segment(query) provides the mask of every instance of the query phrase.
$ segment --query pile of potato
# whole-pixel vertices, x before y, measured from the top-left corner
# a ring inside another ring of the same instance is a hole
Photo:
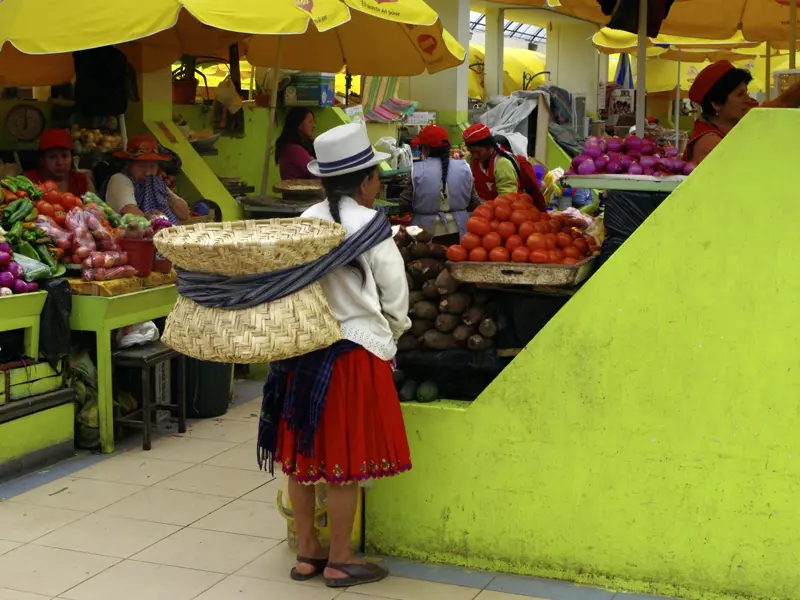
[[[406,276],[410,292],[409,313],[412,320],[412,328],[399,339],[398,350],[403,351],[425,349],[438,351],[466,348],[473,350],[485,350],[491,348],[499,328],[493,314],[490,294],[470,284],[462,284],[452,277],[446,267],[446,247],[431,242],[433,236],[429,230],[414,227],[408,228],[401,227],[394,237],[406,265]]]

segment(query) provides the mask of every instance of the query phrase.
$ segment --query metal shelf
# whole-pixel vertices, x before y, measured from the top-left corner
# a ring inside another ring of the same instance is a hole
[[[678,175],[661,178],[649,176],[615,175],[570,175],[562,178],[561,182],[573,188],[580,189],[611,190],[670,193],[680,185],[687,177]]]

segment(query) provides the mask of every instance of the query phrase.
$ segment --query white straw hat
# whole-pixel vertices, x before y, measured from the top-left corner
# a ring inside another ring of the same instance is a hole
[[[355,172],[373,167],[390,158],[389,154],[374,151],[370,143],[366,129],[362,124],[352,123],[336,127],[322,134],[315,139],[314,146],[317,158],[309,163],[308,170],[314,175],[321,177],[331,177]]]

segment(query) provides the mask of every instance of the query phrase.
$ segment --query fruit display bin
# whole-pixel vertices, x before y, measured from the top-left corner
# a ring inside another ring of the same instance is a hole
[[[461,282],[481,284],[568,287],[576,286],[588,278],[592,271],[595,256],[591,256],[574,265],[544,264],[531,264],[507,262],[448,262],[448,268],[453,278]]]

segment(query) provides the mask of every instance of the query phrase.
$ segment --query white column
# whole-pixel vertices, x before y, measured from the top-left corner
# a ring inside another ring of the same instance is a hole
[[[572,94],[587,94],[587,110],[594,114],[597,110],[598,85],[607,81],[608,64],[607,57],[603,56],[592,46],[591,38],[598,28],[592,24],[576,20],[560,19],[548,24],[547,38],[546,69],[551,73],[550,78],[553,84],[565,89]]]
[[[485,93],[487,99],[503,93],[504,57],[504,32],[505,10],[487,5],[485,13],[485,60],[484,73]]]
[[[466,119],[468,107],[468,79],[469,57],[468,50],[470,38],[469,25],[469,0],[427,0],[428,4],[438,13],[443,25],[459,42],[464,48],[467,54],[463,63],[457,67],[432,75],[426,74],[408,78],[407,82],[401,82],[400,93],[403,98],[420,102],[420,110],[437,111],[437,121],[446,126],[455,124]]]

